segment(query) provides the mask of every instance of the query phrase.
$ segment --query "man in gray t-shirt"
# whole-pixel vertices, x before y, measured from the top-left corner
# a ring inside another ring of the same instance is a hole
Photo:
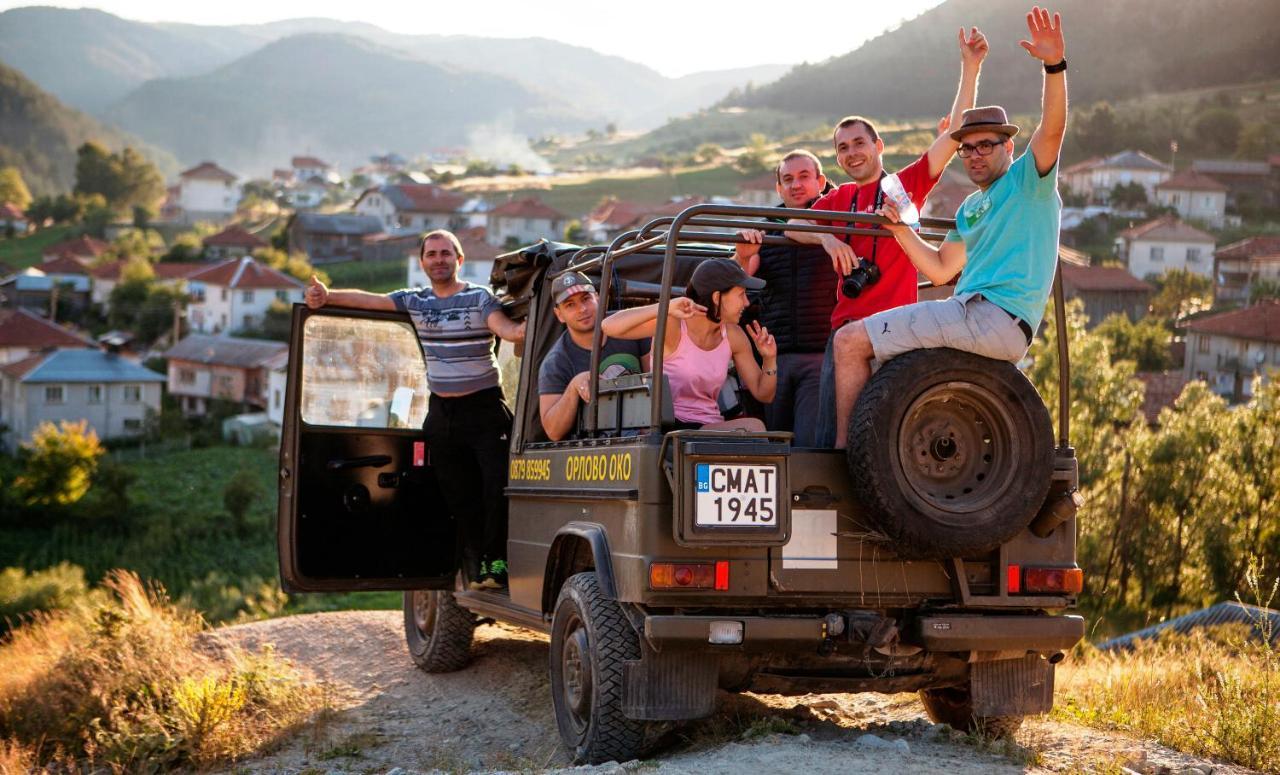
[[[526,324],[511,322],[490,290],[458,280],[457,271],[465,256],[455,235],[442,229],[423,236],[419,260],[431,286],[379,294],[354,289],[330,290],[314,276],[306,291],[306,303],[314,309],[328,304],[350,308],[409,312],[426,356],[430,395],[424,433],[442,494],[463,529],[463,570],[472,588],[500,589],[506,587],[507,504],[504,493],[507,482],[507,460],[512,417],[503,400],[494,353],[495,336],[511,342],[523,342]]]

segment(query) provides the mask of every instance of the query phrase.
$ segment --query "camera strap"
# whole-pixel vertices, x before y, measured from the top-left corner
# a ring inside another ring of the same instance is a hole
[[[872,213],[876,212],[884,205],[884,193],[880,181],[889,174],[882,169],[881,174],[876,183],[876,192],[872,209]],[[870,256],[864,260],[869,264],[874,265],[880,238],[872,237],[872,250]],[[857,214],[857,208],[859,189],[855,187],[848,210],[852,214]],[[852,247],[851,241],[853,235],[842,235],[846,244]],[[855,225],[847,222],[846,226]]]

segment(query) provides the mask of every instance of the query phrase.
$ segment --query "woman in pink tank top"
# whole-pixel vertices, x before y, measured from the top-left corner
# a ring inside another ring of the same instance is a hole
[[[716,402],[727,377],[730,359],[735,364],[739,380],[759,402],[770,403],[776,390],[776,342],[767,329],[754,322],[746,332],[738,323],[748,304],[746,290],[764,287],[764,281],[747,275],[736,261],[716,258],[703,261],[695,270],[687,286],[686,296],[672,299],[668,307],[669,320],[665,333],[663,371],[668,376],[676,419],[684,425],[713,429],[738,428],[763,432],[764,424],[754,417],[724,421]],[[658,304],[615,312],[602,323],[605,335],[620,339],[638,339],[655,336]],[[764,366],[756,364],[747,335],[754,341]]]

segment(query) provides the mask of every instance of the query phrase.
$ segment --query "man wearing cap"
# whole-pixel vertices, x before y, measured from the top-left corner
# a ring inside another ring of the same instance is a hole
[[[430,283],[428,287],[379,294],[353,289],[329,289],[314,276],[304,295],[308,306],[316,309],[327,304],[349,308],[409,312],[425,354],[430,397],[423,431],[442,494],[462,529],[464,572],[472,588],[500,589],[506,586],[507,502],[503,492],[507,483],[507,461],[512,415],[504,403],[494,351],[495,336],[511,342],[523,342],[526,324],[510,321],[490,289],[458,280],[457,271],[465,257],[456,235],[439,229],[423,235],[420,248],[420,264]]]
[[[795,432],[794,446],[812,447],[817,445],[819,385],[822,362],[830,331],[830,316],[835,305],[839,282],[822,247],[815,245],[763,244],[765,235],[782,236],[785,219],[778,219],[779,228],[767,231],[744,229],[738,233],[746,241],[735,246],[735,257],[748,274],[765,280],[768,286],[759,294],[760,310],[758,320],[774,334],[778,347],[778,373],[775,399],[763,407],[766,427],[770,430]],[[807,209],[832,187],[823,173],[821,161],[811,152],[799,149],[786,153],[776,168],[776,189],[784,208]]]
[[[956,214],[957,229],[949,233],[940,248],[933,248],[901,221],[892,205],[885,205],[880,212],[893,223],[889,228],[914,265],[937,286],[961,275],[951,299],[912,304],[872,315],[840,330],[834,339],[837,396],[836,447],[845,447],[848,421],[857,397],[871,375],[870,360],[886,361],[909,350],[942,347],[959,349],[995,359],[1016,362],[1024,356],[1044,313],[1057,263],[1061,202],[1057,189],[1057,162],[1066,127],[1067,103],[1065,46],[1059,15],[1036,7],[1027,16],[1030,39],[1019,44],[1044,65],[1041,120],[1021,157],[1013,159],[1015,126],[1009,123],[1003,107],[983,107],[966,110],[957,129],[951,133],[970,180],[980,188],[964,200]]]
[[[592,340],[598,301],[596,289],[585,275],[576,272],[562,275],[554,281],[553,299],[555,316],[566,328],[540,365],[538,384],[540,416],[546,436],[553,441],[561,440],[573,429],[579,405],[589,399],[589,376]],[[648,368],[649,339],[632,340],[604,337],[600,357],[600,374],[602,378],[612,378],[627,373],[640,373]]]

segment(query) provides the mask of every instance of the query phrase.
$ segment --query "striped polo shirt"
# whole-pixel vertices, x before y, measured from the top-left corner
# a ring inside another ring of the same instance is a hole
[[[495,339],[486,322],[490,314],[502,308],[490,289],[467,282],[462,290],[448,297],[437,297],[430,287],[400,290],[388,294],[398,310],[408,312],[414,324],[425,354],[429,389],[434,393],[468,394],[500,385],[494,349]]]

